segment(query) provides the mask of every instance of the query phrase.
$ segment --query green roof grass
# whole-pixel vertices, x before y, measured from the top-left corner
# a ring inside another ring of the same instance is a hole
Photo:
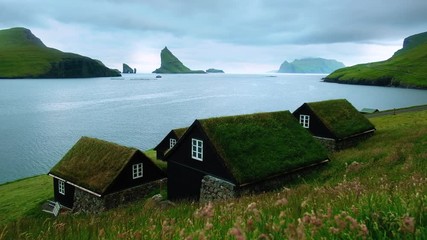
[[[93,138],[86,137],[82,137],[51,170],[50,173],[94,192],[102,194],[117,176],[129,161],[131,158],[138,150],[134,148],[125,147],[117,144]]]
[[[205,131],[218,152],[224,160],[226,165],[233,175],[239,184],[248,183],[265,179],[269,177],[322,161],[328,158],[326,152],[322,146],[314,140],[306,130],[302,128],[289,111],[281,111],[283,112],[260,113],[256,114],[225,117],[199,120]]]
[[[341,139],[360,133],[370,130],[375,128],[373,124],[362,114],[355,109],[353,105],[344,99],[338,99],[334,100],[330,100],[317,102],[307,103],[308,105],[316,114],[326,126],[335,136],[336,138]]]
[[[173,130],[178,137],[181,138],[188,128],[180,128],[176,129],[173,129]]]

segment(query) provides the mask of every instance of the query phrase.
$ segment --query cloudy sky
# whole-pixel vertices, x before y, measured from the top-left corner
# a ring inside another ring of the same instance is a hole
[[[187,66],[192,69],[218,68],[230,73],[260,73],[277,70],[282,62],[307,57],[320,57],[338,60],[348,65],[388,59],[400,47],[404,38],[410,35],[427,31],[427,0],[421,0],[239,0],[180,0],[75,0],[71,1],[45,0],[0,0],[0,30],[18,26],[28,28],[48,46],[64,51],[77,53],[101,60],[109,67],[121,69],[122,63],[126,63],[142,72],[151,72],[160,66],[160,50],[166,46]]]

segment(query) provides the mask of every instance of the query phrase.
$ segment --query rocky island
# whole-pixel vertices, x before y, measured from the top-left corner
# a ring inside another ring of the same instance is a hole
[[[0,30],[0,54],[1,58],[0,65],[0,78],[6,79],[29,78],[78,78],[101,77],[108,77],[121,76],[118,71],[107,68],[101,61],[92,59],[87,57],[72,53],[68,53],[52,48],[48,47],[28,29],[24,28],[10,28],[12,29]]]
[[[210,68],[206,70],[206,73],[224,73],[224,71],[219,69]]]
[[[160,57],[161,56],[161,67],[152,72],[155,73],[206,73],[202,70],[192,70],[185,66],[178,58],[174,56],[170,50],[166,47],[161,51]]]
[[[403,46],[400,50],[396,51],[392,57],[384,61],[362,64],[357,65],[340,69],[332,73],[323,79],[324,81],[329,82],[352,84],[372,85],[381,86],[391,86],[407,88],[416,88],[427,89],[427,32],[425,32],[410,36],[404,39]]]
[[[128,64],[124,63],[123,64],[123,69],[122,73],[132,73],[130,74],[136,73],[136,68],[134,68],[134,69],[129,66]]]
[[[330,59],[316,58],[305,58],[301,59],[296,59],[292,62],[284,61],[281,65],[278,71],[280,73],[330,73],[340,68],[346,67],[345,65],[338,61]]]

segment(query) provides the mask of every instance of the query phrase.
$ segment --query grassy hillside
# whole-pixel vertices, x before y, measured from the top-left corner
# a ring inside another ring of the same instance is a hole
[[[32,34],[30,30],[23,28],[11,28],[13,29],[0,30],[0,78],[57,78],[80,77],[94,77],[117,76],[121,74],[106,67],[99,61],[75,54],[62,52],[56,49],[46,47],[41,40]]]
[[[331,154],[332,161],[326,166],[307,175],[301,176],[288,184],[287,188],[259,195],[245,197],[231,201],[206,204],[179,202],[174,206],[164,207],[150,200],[126,206],[98,215],[74,214],[65,214],[55,218],[43,213],[34,214],[34,210],[38,208],[38,201],[31,201],[29,197],[44,199],[50,198],[42,193],[51,189],[51,184],[28,186],[27,190],[19,188],[21,181],[0,186],[1,205],[20,200],[19,208],[30,209],[30,213],[24,211],[19,216],[4,218],[15,210],[17,206],[5,206],[2,210],[0,226],[0,239],[286,239],[424,239],[427,234],[427,156],[427,111],[423,111],[373,118],[371,120],[377,128],[376,135],[354,148]],[[24,185],[31,184],[32,179],[27,179]],[[25,191],[24,195],[17,194]]]
[[[195,71],[191,70],[187,67],[175,56],[172,53],[166,46],[161,52],[161,67],[152,72],[155,73],[205,73],[204,71],[200,70]]]
[[[53,190],[51,186],[52,184],[52,178],[46,175],[41,175],[39,176],[31,177],[0,185],[0,226],[6,224],[7,222],[15,220],[25,216],[36,214],[40,214],[39,206],[48,199],[53,198]],[[1,229],[0,231],[0,237],[1,235]]]
[[[415,88],[427,88],[427,32],[416,34],[405,39],[403,48],[398,51],[389,59],[384,61],[357,65],[350,67],[339,69],[327,76],[324,80],[328,82],[333,82],[355,84],[360,84],[386,86],[393,86]]]

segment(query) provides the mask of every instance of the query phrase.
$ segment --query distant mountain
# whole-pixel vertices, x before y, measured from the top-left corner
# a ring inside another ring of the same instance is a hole
[[[340,69],[332,73],[323,80],[327,82],[332,82],[352,84],[374,85],[383,86],[392,86],[410,88],[420,88],[427,89],[427,32],[425,32],[410,36],[404,39],[403,45],[402,49],[398,50],[392,57],[384,61],[362,64],[357,65]]]
[[[206,72],[207,73],[224,73],[224,71],[219,69],[209,68],[211,69],[207,69]]]
[[[10,28],[12,29],[0,30],[0,78],[77,78],[98,77],[121,76],[118,71],[107,68],[101,61],[92,59],[87,57],[71,53],[67,53],[45,46],[43,42],[31,33],[31,31],[25,28]]]
[[[345,67],[343,63],[334,60],[319,58],[304,58],[302,59],[297,59],[290,63],[286,61],[282,63],[278,71],[280,73],[330,73],[340,68]]]
[[[161,67],[152,72],[154,73],[206,73],[202,70],[191,70],[187,67],[176,57],[170,51],[166,46],[161,52],[160,57],[161,55]]]

